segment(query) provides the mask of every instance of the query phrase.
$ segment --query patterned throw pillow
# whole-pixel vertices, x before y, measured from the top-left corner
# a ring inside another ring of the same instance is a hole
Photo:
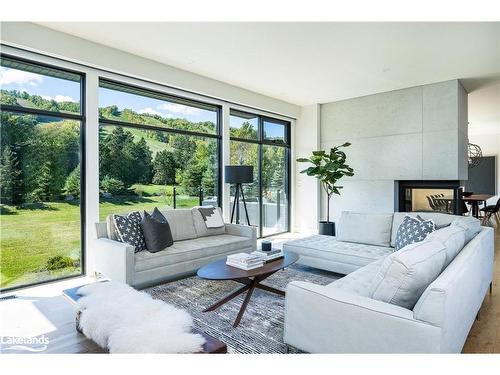
[[[223,219],[220,212],[219,211],[216,207],[210,206],[204,206],[202,207],[198,207],[198,209],[202,216],[204,220],[205,224],[208,229],[215,228],[220,228],[225,226]]]
[[[409,216],[406,216],[401,224],[398,229],[396,236],[395,249],[398,250],[410,244],[422,241],[427,237],[427,235],[435,230],[435,223],[431,220],[421,220],[421,219]]]
[[[135,246],[135,253],[146,249],[146,244],[143,232],[140,223],[142,219],[140,213],[136,211],[131,213],[126,216],[118,215],[113,215],[113,219],[117,233],[119,241],[125,243]]]

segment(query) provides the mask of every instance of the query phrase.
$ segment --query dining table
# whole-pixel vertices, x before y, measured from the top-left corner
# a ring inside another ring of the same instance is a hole
[[[487,200],[493,197],[494,197],[494,195],[486,194],[474,194],[467,196],[463,196],[462,199],[465,202],[470,204],[471,206],[472,215],[476,218],[479,218],[479,207],[480,203],[483,203],[485,207],[486,205]]]
[[[480,209],[479,208],[480,204],[486,205],[487,200],[495,196],[494,195],[486,194],[473,194],[468,196],[462,196],[462,200],[467,203],[471,205],[471,213],[475,218],[479,218],[479,213]],[[447,202],[447,207],[449,207],[455,199],[451,196],[439,198]]]

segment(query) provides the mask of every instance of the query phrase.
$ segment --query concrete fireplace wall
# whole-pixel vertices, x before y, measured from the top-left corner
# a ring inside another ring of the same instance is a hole
[[[355,169],[355,176],[342,179],[342,196],[332,198],[331,215],[336,221],[342,210],[351,210],[375,212],[394,212],[395,180],[467,180],[467,94],[458,80],[444,82],[410,88],[336,102],[322,104],[320,111],[320,147],[325,150],[348,141],[353,145],[346,149],[349,164]],[[321,217],[325,216],[325,195],[321,199]]]

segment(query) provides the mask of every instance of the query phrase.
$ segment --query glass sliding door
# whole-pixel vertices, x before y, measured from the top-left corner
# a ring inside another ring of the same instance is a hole
[[[220,187],[219,159],[220,141],[219,126],[220,108],[214,105],[201,103],[119,83],[101,80],[99,104],[100,122],[99,154],[100,164],[100,217],[103,221],[108,214],[130,212],[136,210],[151,210],[155,208],[189,208],[200,205],[219,205]]]
[[[284,147],[269,145],[266,144],[262,146],[262,236],[267,236],[288,231],[288,172],[288,150]]]
[[[80,74],[18,59],[2,56],[0,74],[2,83],[1,94],[1,124],[0,183],[1,196],[0,227],[0,290],[6,290],[82,274],[84,270],[83,243],[84,192],[80,182],[83,176],[83,99],[82,93],[83,78]]]
[[[250,225],[257,227],[258,231],[260,230],[260,197],[259,174],[259,145],[254,143],[236,141],[232,140],[230,142],[230,165],[250,165],[254,167],[254,182],[251,184],[243,184],[243,190],[250,221]],[[235,196],[235,186],[232,184],[230,192],[230,200],[231,206],[232,208]],[[240,203],[240,211],[241,223],[246,224],[246,219],[244,215],[244,210],[243,203]]]
[[[252,165],[254,169],[254,183],[243,186],[250,218],[250,224],[258,228],[258,236],[263,237],[288,231],[289,227],[289,123],[284,121],[273,119],[231,109],[230,124],[230,165]],[[234,199],[234,187],[231,186],[231,204]]]

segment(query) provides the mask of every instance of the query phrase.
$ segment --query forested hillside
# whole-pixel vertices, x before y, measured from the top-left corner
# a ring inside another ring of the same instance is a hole
[[[108,125],[101,125],[100,130],[100,176],[101,190],[115,195],[130,194],[129,187],[136,183],[148,184],[177,185],[183,186],[185,194],[196,195],[200,185],[209,196],[215,194],[215,169],[217,165],[217,143],[214,139],[167,133],[159,131]],[[76,121],[3,112],[1,116],[2,154],[0,158],[2,203],[17,205],[23,202],[58,200],[64,195],[78,197],[79,192],[79,150],[80,124]],[[120,112],[116,106],[99,109],[101,117],[129,123],[150,125],[164,128],[188,130],[204,133],[214,133],[216,128],[213,122],[194,123],[184,119],[163,118],[156,115],[142,114],[126,109]],[[19,105],[61,112],[77,112],[79,104],[70,102],[58,102],[22,92],[1,90],[1,104]]]

